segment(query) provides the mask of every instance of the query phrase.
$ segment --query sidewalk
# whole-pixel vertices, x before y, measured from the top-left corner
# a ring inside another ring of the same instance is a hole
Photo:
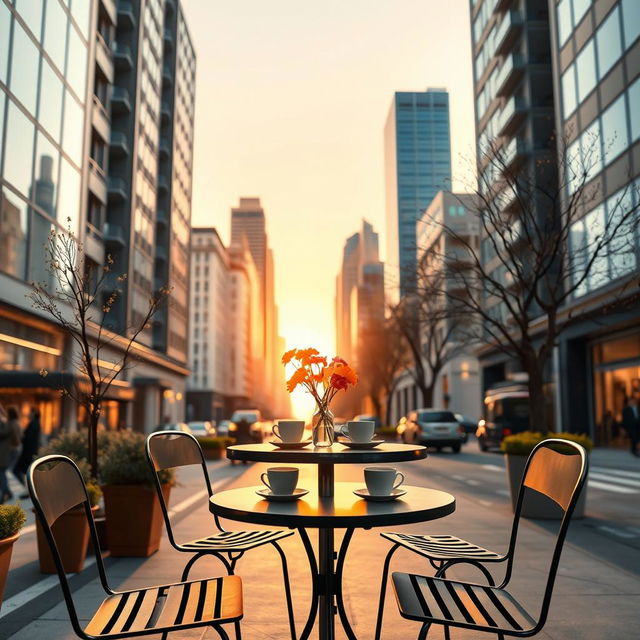
[[[625,545],[612,542],[608,554],[615,553],[616,563],[603,560],[595,543],[589,540],[588,518],[571,526],[561,562],[547,625],[538,637],[556,640],[579,638],[583,640],[625,640],[630,637],[629,627],[637,617],[637,599],[640,592],[640,560]],[[237,571],[244,581],[245,616],[242,626],[244,640],[286,640],[288,634],[279,560],[273,549],[262,548],[249,553],[239,562]],[[382,561],[389,545],[379,535],[379,530],[365,531],[357,530],[351,545],[345,567],[345,593],[347,612],[359,639],[371,639],[373,634]],[[500,551],[506,547],[512,516],[507,500],[489,510],[467,495],[456,495],[457,511],[442,521],[402,527],[403,531],[452,533]],[[546,564],[553,539],[547,523],[522,520],[519,552],[511,587],[532,614],[537,614],[539,599],[546,575]],[[185,555],[175,552],[164,537],[159,553],[148,559],[108,559],[107,572],[115,588],[130,588],[178,580],[186,559]],[[0,618],[0,638],[66,640],[76,637],[71,630],[61,595],[58,589],[58,603],[36,614],[38,600],[13,614]],[[308,610],[310,591],[309,572],[298,535],[285,539],[282,545],[288,557],[298,631],[302,629]],[[178,539],[189,539],[206,534],[213,527],[206,500],[193,505],[175,526]],[[404,640],[417,637],[419,625],[400,618],[390,588],[387,595],[383,636],[384,640]],[[100,586],[90,566],[83,587],[74,591],[82,618],[86,620],[101,598]],[[259,485],[259,475],[266,466],[256,464],[245,467],[235,466],[227,487]],[[395,557],[391,570],[433,573],[429,566],[413,554],[399,552]],[[223,573],[216,560],[204,559],[195,564],[191,577],[195,579]],[[419,471],[415,463],[399,465],[410,484],[424,484],[428,466]],[[622,463],[621,452],[595,454],[592,464],[606,465],[611,459],[617,467]],[[355,466],[337,468],[337,480],[361,479],[361,470]],[[301,466],[300,486],[313,487],[316,479],[315,467]],[[198,492],[200,485],[180,477],[185,494]],[[460,570],[451,576],[479,580],[477,570]],[[477,638],[478,634],[454,630],[453,638]],[[179,634],[183,638],[201,638],[203,631]],[[444,638],[441,629],[434,627],[428,638]],[[242,529],[242,523],[226,522],[230,529]],[[204,631],[204,638],[217,638],[212,631]],[[429,486],[450,490],[433,480]],[[344,637],[338,624],[337,638]],[[439,459],[436,464],[445,464],[447,460]]]

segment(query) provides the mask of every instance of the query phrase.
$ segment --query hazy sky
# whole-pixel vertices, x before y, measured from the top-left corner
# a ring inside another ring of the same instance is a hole
[[[383,154],[383,128],[394,91],[445,87],[450,91],[454,188],[468,176],[473,145],[473,117],[468,0],[181,0],[197,53],[197,69],[193,225],[217,226],[224,241],[228,242],[230,210],[241,196],[260,196],[266,212],[269,240],[276,258],[276,297],[280,310],[280,330],[289,347],[315,346],[333,356],[334,344],[334,288],[344,242],[366,216],[380,234],[380,248],[384,256],[385,236]]]

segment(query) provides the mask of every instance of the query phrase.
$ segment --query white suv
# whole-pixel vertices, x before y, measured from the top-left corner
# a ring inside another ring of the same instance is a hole
[[[425,408],[410,412],[407,416],[402,440],[406,442],[436,447],[438,450],[445,446],[450,446],[455,453],[459,453],[465,438],[464,428],[456,419],[454,414],[448,410],[432,408]]]

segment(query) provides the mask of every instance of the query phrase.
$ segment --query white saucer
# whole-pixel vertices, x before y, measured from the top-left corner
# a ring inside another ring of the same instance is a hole
[[[359,497],[363,498],[366,500],[376,502],[383,502],[392,501],[406,494],[406,491],[400,488],[393,489],[392,493],[388,495],[371,495],[366,487],[361,489],[355,490],[352,492]]]
[[[305,447],[312,443],[312,440],[303,441],[299,442],[285,442],[278,440],[269,440],[270,444],[282,449],[300,449]]]
[[[268,488],[261,489],[257,490],[256,489],[256,493],[262,497],[270,501],[279,502],[295,501],[300,498],[309,493],[309,491],[305,489],[300,488],[296,488],[292,494],[275,494]]]
[[[354,449],[372,449],[385,442],[384,440],[373,440],[366,442],[354,442],[344,439],[346,440],[340,440],[339,443],[347,447]]]

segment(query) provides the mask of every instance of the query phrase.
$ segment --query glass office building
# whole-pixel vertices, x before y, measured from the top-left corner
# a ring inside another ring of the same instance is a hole
[[[449,108],[449,97],[447,91],[442,89],[428,89],[423,92],[395,92],[384,130],[387,251],[386,262],[388,274],[385,278],[388,287],[399,287],[401,297],[406,294],[414,281],[416,260],[416,225],[422,214],[438,191],[450,188],[451,166]]]

